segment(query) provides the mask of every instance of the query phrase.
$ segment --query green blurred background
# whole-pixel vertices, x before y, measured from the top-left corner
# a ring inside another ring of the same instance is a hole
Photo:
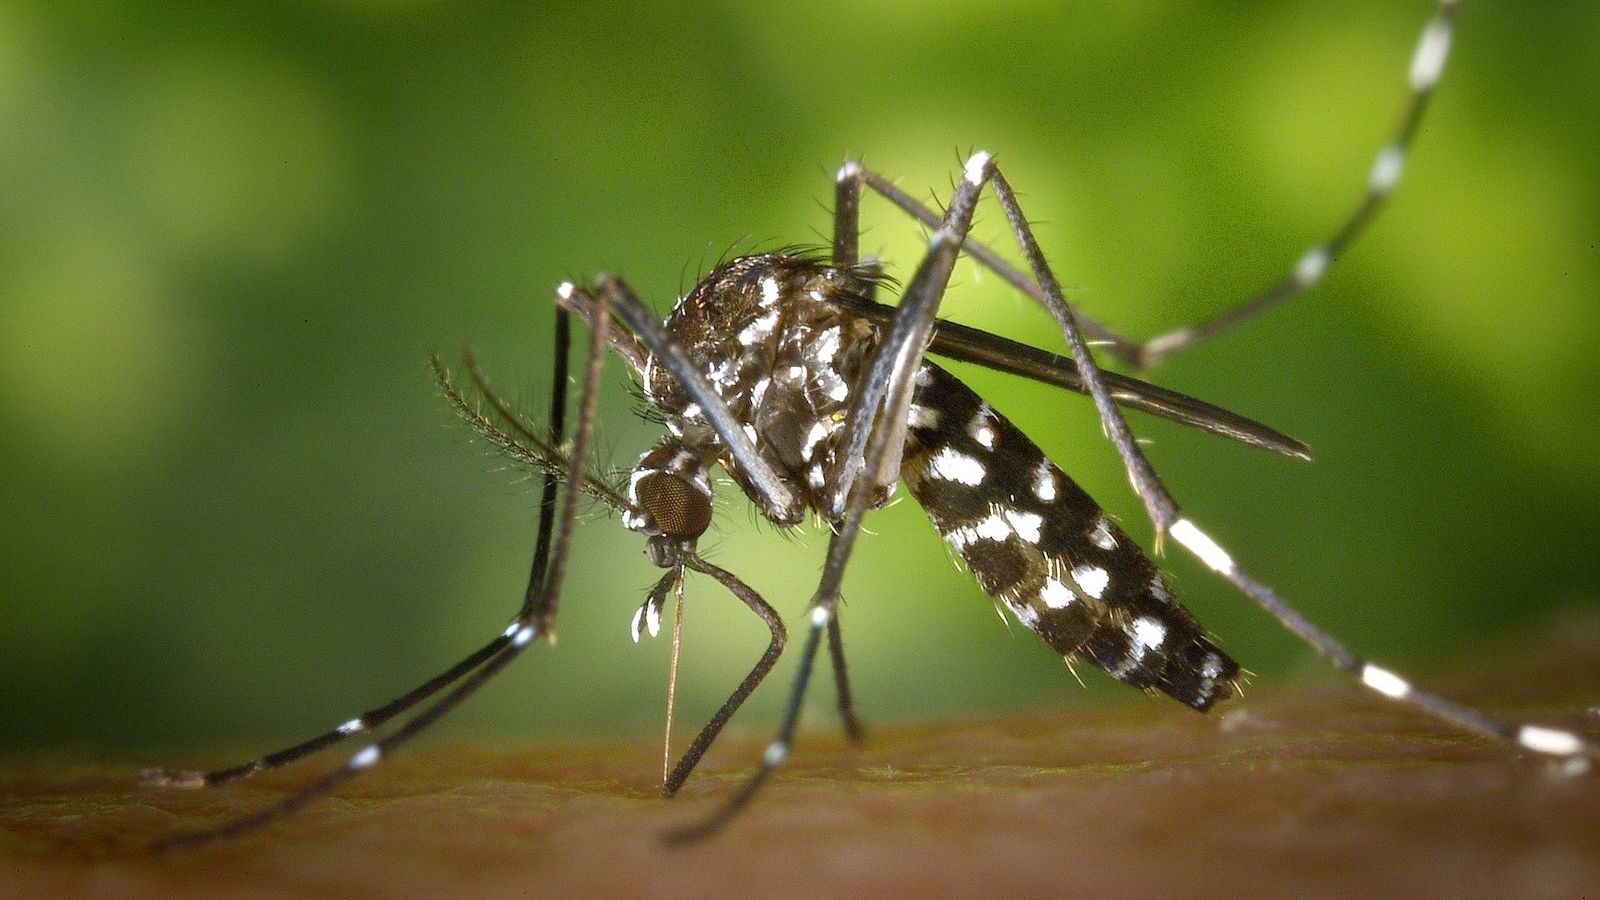
[[[0,8],[0,732],[1,747],[257,746],[309,734],[407,688],[501,629],[521,595],[532,533],[532,487],[455,422],[426,377],[425,355],[471,342],[503,385],[537,414],[549,379],[549,295],[559,279],[618,271],[661,309],[725,251],[825,239],[833,169],[855,154],[917,195],[944,194],[966,150],[987,147],[1004,165],[1071,295],[1096,316],[1142,335],[1207,315],[1278,277],[1350,209],[1403,97],[1403,71],[1430,3],[740,3],[457,4],[419,0],[298,0],[177,13],[165,3],[13,2]],[[1319,460],[1302,464],[1138,418],[1155,461],[1192,514],[1294,603],[1359,648],[1408,671],[1467,664],[1489,641],[1600,605],[1600,431],[1592,350],[1600,341],[1599,4],[1473,3],[1395,203],[1309,296],[1158,370],[1159,381],[1260,418],[1312,443]],[[1086,692],[1025,629],[1004,626],[908,501],[873,517],[847,584],[846,639],[868,722],[985,714],[1008,708],[1145,702],[1154,716],[1189,714],[1086,674]],[[628,621],[654,577],[636,536],[596,509],[582,525],[557,647],[539,647],[441,730],[454,735],[654,733],[660,721],[668,642],[631,643]],[[971,378],[1139,536],[1150,534],[1086,401],[979,372]],[[687,609],[681,721],[702,722],[760,652],[764,629],[730,597],[698,581]],[[1266,685],[1323,672],[1321,663],[1186,557],[1171,556],[1175,582],[1196,612]],[[730,494],[709,555],[750,579],[793,621],[805,607],[825,538],[778,538]],[[946,314],[1055,347],[1045,316],[963,262]],[[654,439],[612,365],[600,439],[608,460],[623,467]],[[863,247],[908,276],[922,242],[921,229],[869,201]],[[783,688],[769,686],[739,722],[770,722]],[[1000,214],[989,208],[976,233],[1003,242]],[[832,719],[820,694],[810,721]]]

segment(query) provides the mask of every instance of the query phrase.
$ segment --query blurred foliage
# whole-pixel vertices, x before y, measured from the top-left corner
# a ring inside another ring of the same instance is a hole
[[[1008,172],[1072,296],[1096,316],[1142,334],[1203,317],[1275,278],[1345,215],[1403,98],[1403,70],[1430,3],[810,3],[451,3],[416,0],[288,0],[176,12],[167,4],[16,0],[0,17],[0,618],[0,746],[255,743],[305,735],[408,688],[501,628],[520,597],[532,535],[532,485],[475,444],[430,389],[423,358],[468,341],[536,416],[549,378],[549,292],[558,279],[618,271],[660,308],[726,251],[825,239],[833,168],[852,153],[919,195],[943,194],[967,149],[990,148]],[[1268,421],[1312,443],[1319,460],[1305,465],[1136,419],[1181,501],[1258,573],[1337,634],[1393,664],[1422,669],[1552,613],[1600,604],[1595,346],[1600,343],[1598,5],[1475,3],[1464,11],[1454,55],[1393,205],[1309,296],[1160,369],[1159,381]],[[1005,628],[908,501],[874,517],[847,584],[846,641],[868,721],[1086,701],[1060,663],[1020,627]],[[453,721],[458,733],[653,731],[660,718],[667,642],[630,643],[627,622],[655,575],[634,536],[597,511],[583,526],[557,648],[539,647]],[[977,372],[972,379],[1138,534],[1150,533],[1086,402]],[[697,582],[686,613],[681,722],[709,713],[759,654],[764,630],[728,596]],[[749,578],[792,620],[804,608],[825,541],[816,530],[785,541],[728,493],[710,555]],[[1245,602],[1175,553],[1173,575],[1192,608],[1263,681],[1322,665]],[[1046,317],[963,262],[946,314],[1053,347]],[[612,365],[601,439],[611,465],[626,466],[653,438]],[[922,242],[920,229],[869,201],[863,246],[907,276]],[[783,690],[768,688],[740,721],[769,719]],[[1093,703],[1137,698],[1088,675]],[[977,233],[1004,246],[1000,215],[990,209]]]

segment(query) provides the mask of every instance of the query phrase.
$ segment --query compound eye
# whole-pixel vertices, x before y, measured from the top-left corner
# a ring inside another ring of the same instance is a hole
[[[709,527],[712,512],[710,499],[687,479],[671,472],[656,471],[638,479],[634,488],[636,500],[650,516],[663,534],[677,539],[691,539],[700,537]]]

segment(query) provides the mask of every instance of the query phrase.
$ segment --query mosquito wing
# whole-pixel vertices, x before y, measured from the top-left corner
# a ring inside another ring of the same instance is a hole
[[[1149,413],[1243,443],[1307,461],[1312,457],[1309,446],[1266,425],[1198,399],[1121,374],[1107,371],[1101,373],[1111,398],[1121,406]],[[936,326],[929,352],[1064,388],[1083,394],[1089,394],[1072,360],[1041,349],[940,318]],[[882,325],[890,321],[895,308],[859,297],[833,296],[830,300]]]

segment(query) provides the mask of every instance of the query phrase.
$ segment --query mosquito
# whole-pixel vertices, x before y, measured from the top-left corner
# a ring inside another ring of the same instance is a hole
[[[490,412],[469,403],[437,359],[433,372],[447,398],[480,435],[543,475],[536,548],[523,605],[504,631],[437,677],[314,738],[234,767],[205,772],[154,770],[147,781],[184,788],[217,786],[297,760],[353,736],[370,733],[437,695],[443,694],[326,775],[249,817],[166,839],[161,847],[200,843],[243,833],[294,811],[378,763],[468,697],[554,627],[578,502],[585,495],[619,512],[626,527],[644,535],[648,559],[665,571],[634,615],[633,634],[658,633],[665,604],[692,570],[719,582],[767,625],[771,641],[756,664],[663,778],[663,794],[676,793],[733,714],[768,674],[788,642],[783,620],[750,585],[696,552],[712,518],[712,471],[721,467],[767,521],[790,528],[815,515],[831,530],[825,562],[810,602],[797,673],[776,733],[749,779],[710,814],[667,835],[672,843],[704,838],[737,817],[789,755],[807,686],[825,638],[846,734],[862,736],[851,698],[838,611],[841,584],[866,512],[883,505],[902,482],[984,591],[1066,660],[1090,663],[1119,681],[1203,712],[1237,695],[1239,667],[1183,606],[1152,559],[1018,428],[927,354],[973,362],[1088,394],[1160,541],[1169,537],[1364,687],[1467,731],[1557,758],[1578,771],[1600,756],[1600,742],[1574,731],[1498,718],[1415,687],[1399,673],[1364,660],[1291,607],[1180,508],[1143,454],[1120,409],[1134,408],[1288,456],[1310,458],[1306,446],[1259,423],[1196,399],[1099,368],[1091,341],[1122,363],[1145,369],[1310,288],[1379,210],[1398,184],[1412,139],[1447,58],[1460,0],[1441,0],[1422,30],[1408,69],[1409,92],[1396,129],[1374,158],[1364,197],[1327,241],[1306,251],[1279,282],[1209,321],[1138,342],[1088,318],[1067,301],[1002,170],[987,151],[970,155],[942,213],[928,208],[858,162],[848,161],[836,173],[832,246],[825,252],[780,251],[737,257],[714,268],[661,320],[623,281],[603,274],[586,287],[566,282],[557,288],[556,369],[548,430],[534,428],[505,403],[470,356],[465,367]],[[937,318],[952,270],[963,252],[1048,310],[1066,343],[1066,358]],[[667,434],[642,455],[621,487],[592,472],[588,461],[600,370],[607,351],[620,355]],[[859,257],[858,210],[867,193],[880,196],[931,230],[925,254],[894,307],[877,303],[886,281],[877,265]],[[977,203],[987,189],[1000,206],[1027,268],[1018,270],[968,234]],[[564,437],[572,316],[590,328],[573,435]]]

